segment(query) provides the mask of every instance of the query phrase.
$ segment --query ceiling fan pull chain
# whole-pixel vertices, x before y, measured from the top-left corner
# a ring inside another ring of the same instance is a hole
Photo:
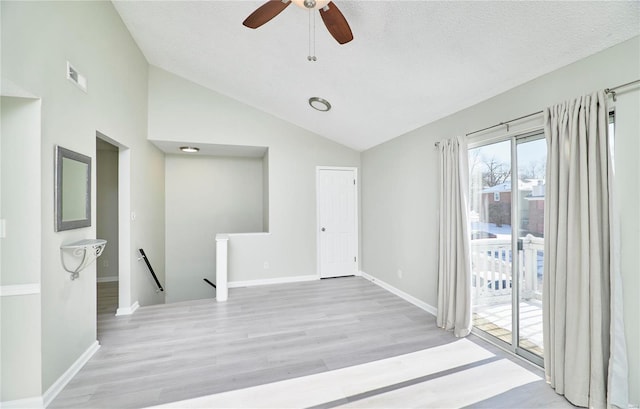
[[[307,58],[310,62],[318,60],[316,59],[315,52],[315,15],[312,16],[312,10],[314,9],[309,8],[309,54]],[[312,25],[312,18],[313,20],[313,28]],[[312,43],[313,45],[313,53],[312,50]]]
[[[308,13],[308,57],[307,57],[310,62],[311,60],[311,12],[309,8]]]

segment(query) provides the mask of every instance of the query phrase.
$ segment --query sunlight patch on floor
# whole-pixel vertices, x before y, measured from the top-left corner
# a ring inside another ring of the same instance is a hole
[[[350,401],[346,407],[389,407],[392,402],[402,402],[402,407],[458,407],[473,403],[504,392],[515,387],[540,380],[540,377],[505,359],[499,359],[492,353],[470,341],[463,339],[449,344],[395,357],[293,379],[156,406],[158,408],[282,408],[319,406],[340,407]]]
[[[474,404],[498,395],[520,386],[533,382],[540,381],[539,377],[505,358],[476,367],[440,377],[413,385],[350,403],[339,407],[344,408],[389,408],[401,406],[405,408],[459,408]]]

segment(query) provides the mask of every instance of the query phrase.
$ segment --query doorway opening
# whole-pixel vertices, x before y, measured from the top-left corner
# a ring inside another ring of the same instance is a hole
[[[118,219],[119,205],[118,190],[119,186],[118,167],[118,159],[119,151],[118,147],[98,137],[96,141],[96,237],[107,240],[107,245],[101,257],[97,261],[97,311],[98,317],[102,314],[115,315],[118,307],[119,271],[119,226]]]
[[[542,328],[542,290],[544,250],[544,212],[545,176],[547,152],[543,131],[537,131],[494,142],[472,146],[469,150],[470,185],[470,204],[472,276],[472,305],[474,329],[482,336],[489,338],[493,341],[537,364],[542,365],[544,350]]]
[[[107,249],[117,249],[117,258],[108,262],[117,264],[117,297],[112,300],[117,302],[116,315],[131,315],[138,307],[137,302],[132,303],[131,262],[132,257],[131,240],[131,153],[129,148],[102,133],[97,130],[96,135],[96,146],[100,145],[112,151],[115,146],[117,153],[117,177],[112,174],[111,178],[117,178],[117,201],[116,205],[117,211],[117,216],[115,220],[109,219],[110,223],[117,225],[117,239],[107,244]],[[100,209],[98,209],[96,219],[101,214]],[[111,146],[102,145],[103,141]],[[106,277],[115,277],[112,273]],[[98,149],[96,149],[96,158],[98,155]],[[97,225],[101,224],[98,220]]]

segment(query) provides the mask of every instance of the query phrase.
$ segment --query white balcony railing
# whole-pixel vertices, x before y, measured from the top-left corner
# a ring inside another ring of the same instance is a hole
[[[471,241],[472,279],[472,288],[475,304],[479,305],[505,302],[511,299],[512,279],[512,260],[511,239],[495,238],[477,239]],[[542,283],[542,264],[544,248],[544,239],[535,237],[530,234],[521,239],[522,248],[519,252],[517,272],[520,276],[521,290],[521,299],[541,299]]]

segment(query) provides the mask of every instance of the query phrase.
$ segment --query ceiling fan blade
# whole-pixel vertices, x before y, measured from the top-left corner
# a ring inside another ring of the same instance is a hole
[[[330,33],[338,43],[343,44],[353,40],[353,35],[349,25],[343,15],[333,2],[331,1],[322,9],[320,9],[320,14],[325,25]]]
[[[282,12],[285,8],[291,4],[291,0],[270,0],[258,8],[244,20],[243,25],[250,28],[255,29],[266,23]]]

